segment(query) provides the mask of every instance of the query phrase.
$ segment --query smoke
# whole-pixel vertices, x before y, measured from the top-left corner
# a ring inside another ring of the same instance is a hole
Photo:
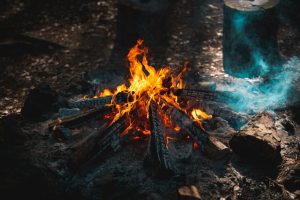
[[[228,59],[225,55],[225,60],[226,66],[231,66],[231,64],[233,68],[240,68],[234,72],[235,75],[243,78],[248,77],[259,76],[263,76],[267,74],[271,71],[277,71],[281,64],[281,60],[278,49],[276,38],[277,27],[276,20],[272,21],[268,21],[267,18],[263,12],[237,12],[232,16],[230,24],[229,34],[234,36],[230,36],[231,44],[231,49],[229,55],[231,55]],[[272,65],[272,68],[268,67]],[[230,69],[227,71],[230,73]]]
[[[230,91],[231,97],[226,103],[235,111],[249,113],[249,114],[254,113],[260,112],[264,110],[272,110],[283,106],[289,101],[291,97],[295,97],[297,95],[293,94],[297,91],[292,87],[297,85],[297,81],[299,81],[300,75],[300,61],[298,57],[293,57],[283,64],[281,71],[271,75],[271,77],[260,78],[250,79],[241,79],[237,78],[232,83],[219,86],[221,90]]]

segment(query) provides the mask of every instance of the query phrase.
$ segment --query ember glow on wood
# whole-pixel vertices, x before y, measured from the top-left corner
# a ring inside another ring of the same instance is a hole
[[[177,132],[184,131],[188,134],[188,138],[203,150],[206,146],[214,149],[218,152],[223,150],[217,142],[212,142],[202,125],[202,120],[211,119],[211,115],[207,114],[199,108],[185,108],[180,105],[178,101],[178,96],[201,97],[208,97],[212,100],[219,95],[213,91],[207,90],[192,90],[184,89],[184,84],[181,76],[188,70],[185,64],[179,72],[166,67],[157,70],[153,67],[149,65],[146,57],[148,50],[142,44],[143,40],[138,40],[136,45],[130,50],[127,57],[130,64],[130,74],[129,85],[122,84],[114,90],[106,89],[90,99],[85,99],[69,103],[72,108],[89,109],[58,120],[49,124],[49,128],[55,130],[64,125],[69,126],[87,119],[98,114],[98,112],[105,108],[111,112],[105,115],[105,119],[109,126],[107,130],[103,131],[103,138],[96,143],[93,157],[89,162],[94,162],[109,146],[114,152],[120,148],[120,139],[126,135],[132,135],[133,139],[140,138],[134,134],[141,133],[145,136],[151,135],[149,139],[149,146],[146,159],[152,163],[157,163],[160,168],[169,173],[174,173],[175,169],[172,163],[167,147],[167,141],[172,137],[168,137],[162,132],[166,128],[172,129]],[[158,111],[162,109],[165,113]]]

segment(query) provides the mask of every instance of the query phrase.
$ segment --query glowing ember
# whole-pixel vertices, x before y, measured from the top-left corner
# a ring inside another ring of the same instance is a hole
[[[130,50],[127,56],[130,65],[130,77],[128,87],[124,84],[120,85],[113,91],[106,89],[99,93],[97,97],[112,96],[112,100],[111,104],[115,107],[115,112],[114,112],[105,118],[110,119],[112,124],[125,114],[131,125],[127,129],[127,131],[134,129],[136,131],[142,132],[145,135],[150,135],[150,130],[148,120],[148,111],[150,102],[161,103],[161,99],[190,115],[189,116],[199,123],[204,119],[208,119],[212,117],[199,109],[195,109],[191,112],[181,107],[177,101],[177,97],[172,92],[171,88],[183,88],[184,86],[182,76],[187,70],[186,63],[180,73],[173,70],[168,66],[161,68],[157,70],[148,64],[147,57],[148,49],[142,45],[143,41],[142,40],[138,40],[136,45]],[[168,128],[172,127],[176,132],[180,131],[179,126],[175,125],[173,127],[171,120],[171,116],[161,115],[164,125]],[[125,103],[121,104],[117,103],[117,95],[121,92],[130,93],[132,98]],[[135,118],[140,120],[131,120],[131,112],[135,109]]]

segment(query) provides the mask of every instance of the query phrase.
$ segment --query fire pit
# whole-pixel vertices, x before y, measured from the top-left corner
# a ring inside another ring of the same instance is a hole
[[[136,45],[130,50],[127,56],[130,66],[130,72],[129,87],[124,84],[120,85],[114,90],[105,89],[99,92],[92,98],[86,97],[80,100],[72,101],[68,103],[69,108],[64,108],[60,109],[60,113],[61,117],[49,124],[49,129],[53,131],[56,136],[65,139],[72,134],[72,126],[96,116],[103,115],[105,119],[105,123],[100,131],[96,132],[88,154],[90,156],[86,161],[84,165],[89,165],[98,159],[109,149],[116,151],[120,149],[125,140],[135,140],[139,139],[148,140],[148,148],[145,159],[145,163],[150,163],[158,169],[166,174],[172,174],[176,173],[176,168],[172,163],[172,159],[169,152],[168,145],[168,140],[177,140],[179,137],[193,144],[193,149],[199,149],[209,155],[213,154],[224,157],[230,152],[229,148],[221,142],[207,133],[202,124],[203,120],[210,120],[213,116],[206,113],[199,108],[193,107],[186,102],[179,102],[178,97],[183,96],[190,97],[194,97],[217,101],[226,98],[226,93],[218,93],[208,89],[196,90],[186,89],[182,77],[187,71],[187,63],[179,70],[172,70],[169,66],[158,69],[158,70],[148,64],[147,57],[148,49],[142,45],[143,41],[138,40]]]

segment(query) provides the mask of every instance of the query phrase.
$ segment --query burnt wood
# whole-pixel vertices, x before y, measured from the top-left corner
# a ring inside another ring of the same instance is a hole
[[[71,156],[69,161],[70,165],[70,167],[75,168],[77,168],[83,164],[88,158],[95,147],[95,146],[99,140],[104,131],[108,126],[108,123],[104,123],[98,130],[94,131],[82,139],[72,144],[69,148],[69,149],[72,153],[72,156]]]
[[[111,96],[107,96],[94,98],[85,99],[81,99],[77,101],[73,101],[69,102],[69,107],[72,108],[81,108],[79,109],[103,106],[111,104],[113,100],[113,98],[116,98],[115,101],[120,104],[133,101],[133,93],[135,92],[123,91],[118,93],[117,93],[115,97]]]
[[[111,104],[112,98],[112,96],[104,96],[106,97],[93,98],[87,99],[83,99],[76,101],[69,102],[69,107],[72,108],[80,108],[78,109],[93,107],[104,106],[108,104]]]
[[[157,168],[166,175],[174,174],[175,173],[175,169],[174,164],[171,159],[170,156],[169,152],[166,146],[166,143],[164,138],[163,129],[163,124],[158,114],[158,109],[157,105],[153,102],[151,102],[149,110],[149,115],[150,127],[151,133],[148,145],[148,148],[145,163],[155,167]]]
[[[167,102],[163,100],[162,101],[165,106],[166,106],[167,110],[166,110],[168,115],[170,115],[174,123],[178,124],[187,134],[203,148],[208,141],[208,135],[203,129],[199,127],[197,123],[190,119],[190,117],[184,112],[178,109],[171,105]]]
[[[229,95],[231,94],[225,91],[215,91],[207,89],[176,89],[176,88],[171,91],[175,94],[174,95],[182,97],[189,97],[196,98],[203,101],[209,101],[226,102],[234,97],[232,97]]]
[[[129,124],[126,119],[126,116],[122,116],[122,117],[112,124],[105,129],[100,131],[101,132],[96,134],[99,135],[99,139],[97,139],[96,143],[92,151],[91,152],[90,159],[84,164],[84,168],[85,167],[89,166],[98,161],[98,160],[102,155],[103,157],[103,153],[110,149],[114,152],[118,151],[121,147],[121,141],[120,136],[126,129],[129,125]]]
[[[204,110],[206,112],[214,116],[215,117],[217,116],[222,118],[226,120],[235,130],[239,130],[242,126],[246,124],[249,119],[249,115],[245,114],[246,113],[241,113],[233,111],[231,108],[223,104],[221,104],[217,102],[213,102],[201,101],[200,99],[198,106]]]
[[[182,129],[184,131],[196,142],[200,145],[200,149],[204,152],[207,157],[214,159],[222,159],[226,157],[230,152],[230,149],[224,144],[215,138],[211,136],[201,127],[195,122],[184,112],[171,105],[167,102],[163,100],[162,101],[166,109],[166,113],[171,116],[172,119],[174,123],[178,124]]]

